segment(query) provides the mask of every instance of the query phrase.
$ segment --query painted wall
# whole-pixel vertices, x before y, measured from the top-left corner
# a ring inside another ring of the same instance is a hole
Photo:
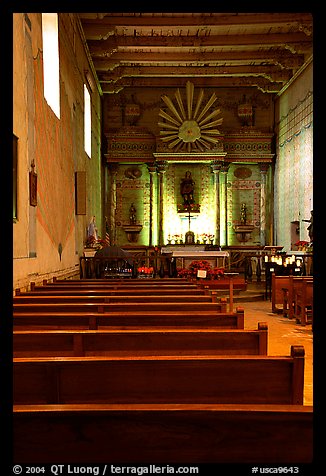
[[[308,224],[301,220],[310,220],[310,212],[313,208],[313,62],[308,66],[279,97],[276,103],[276,110],[275,119],[277,139],[276,150],[274,201],[275,244],[284,246],[284,250],[294,249],[293,245],[295,239],[309,241],[307,229]],[[299,222],[299,232],[291,238],[291,229],[293,222]]]
[[[92,215],[96,215],[99,232],[102,228],[101,213],[102,197],[100,147],[101,126],[101,100],[93,78],[92,103],[92,158],[88,157],[84,150],[84,112],[83,85],[86,80],[85,71],[91,70],[78,29],[75,14],[58,14],[60,70],[60,120],[44,100],[43,87],[42,19],[41,13],[17,14],[13,14],[14,103],[13,133],[18,137],[18,197],[17,218],[13,223],[14,287],[27,287],[31,280],[38,282],[52,277],[78,272],[79,260],[86,234],[86,227]],[[87,198],[85,215],[75,215],[75,171],[86,171]],[[33,207],[29,205],[29,173],[33,160],[37,177],[37,206]]]

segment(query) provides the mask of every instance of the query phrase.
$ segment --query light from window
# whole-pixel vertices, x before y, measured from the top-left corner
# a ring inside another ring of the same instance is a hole
[[[90,94],[86,85],[84,83],[84,144],[85,152],[89,155],[87,156],[91,157],[91,98]]]
[[[42,13],[42,27],[43,49],[43,60],[44,82],[44,96],[48,104],[51,108],[58,118],[60,118],[60,94],[59,71],[59,58],[58,35],[58,18],[57,13]]]

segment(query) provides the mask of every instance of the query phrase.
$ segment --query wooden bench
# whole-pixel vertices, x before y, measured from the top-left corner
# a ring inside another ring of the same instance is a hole
[[[79,283],[83,284],[96,283],[100,284],[102,283],[106,284],[110,283],[123,284],[127,283],[130,284],[137,284],[141,281],[145,281],[149,284],[161,284],[159,285],[169,284],[167,285],[174,284],[178,285],[181,284],[193,284],[185,278],[138,278],[116,279],[101,278],[99,279],[93,278],[75,279],[59,279],[53,276],[53,283],[63,284],[70,283]],[[47,280],[43,280],[43,284],[45,285],[50,282]]]
[[[207,290],[196,288],[186,289],[184,288],[180,289],[163,287],[159,289],[155,287],[154,289],[148,288],[146,290],[142,287],[141,289],[135,287],[126,289],[96,288],[89,290],[81,287],[73,288],[57,286],[56,288],[48,286],[41,286],[42,290],[38,289],[31,291],[22,291],[19,289],[15,289],[15,296],[40,296],[44,295],[55,296],[68,296],[72,294],[76,296],[88,296],[90,295],[99,296],[103,295],[108,296],[135,296],[144,295],[145,292],[152,295],[165,295],[192,296],[197,295],[195,296],[210,295]]]
[[[59,330],[53,331],[13,331],[13,357],[81,356],[98,355],[132,355],[136,356],[147,355],[267,355],[267,342],[268,328],[266,323],[260,322],[256,330],[177,329],[110,330],[102,331]]]
[[[234,313],[226,312],[196,311],[188,312],[171,310],[169,311],[141,311],[138,306],[137,311],[104,313],[102,312],[89,313],[49,312],[26,312],[14,313],[13,320],[13,325],[14,329],[28,330],[31,329],[87,329],[94,330],[106,328],[117,329],[137,329],[146,327],[177,328],[215,328],[238,329],[244,329],[244,308],[238,307]]]
[[[283,313],[283,288],[289,287],[290,281],[290,276],[276,276],[275,273],[272,273],[271,278],[271,287],[272,313]],[[306,277],[302,277],[305,279],[312,279],[311,275]]]
[[[104,294],[100,295],[96,295],[90,294],[80,295],[73,293],[69,295],[50,295],[46,293],[39,295],[35,295],[32,293],[28,295],[23,294],[13,297],[13,304],[49,304],[76,303],[81,304],[96,303],[98,304],[105,303],[158,303],[162,302],[169,303],[181,303],[185,302],[202,303],[217,302],[217,296],[189,294],[185,297],[184,295],[170,294],[153,294],[149,292],[148,294],[130,295],[108,295]]]
[[[280,465],[297,465],[301,463],[311,463],[313,459],[313,407],[297,405],[252,405],[212,404],[208,405],[190,404],[167,405],[111,404],[63,404],[61,405],[14,405],[13,414],[13,454],[15,463],[34,463],[43,464],[57,462],[64,464],[74,462],[82,463],[115,464],[127,463],[136,464],[165,464],[236,463]]]
[[[304,280],[301,287],[294,290],[294,307],[293,316],[296,320],[296,321],[302,325],[305,325],[313,322],[313,280],[312,279],[308,280]]]
[[[80,302],[56,303],[29,303],[23,304],[13,302],[13,308],[14,314],[18,314],[22,312],[27,313],[35,313],[33,314],[55,312],[60,313],[64,312],[81,313],[89,314],[98,312],[103,313],[121,312],[122,313],[131,312],[138,310],[145,312],[162,311],[172,311],[187,312],[191,315],[195,311],[208,311],[217,313],[226,311],[226,301],[216,303],[210,302],[143,302],[139,303],[133,302],[104,302],[99,303],[90,301],[84,303]]]
[[[311,277],[303,276],[288,276],[288,282],[284,283],[282,288],[283,296],[283,316],[292,320],[294,312],[294,296],[295,290],[302,288],[302,283],[307,280],[311,281],[312,279]]]
[[[13,404],[103,403],[172,404],[189,404],[193,403],[212,404],[303,404],[304,372],[304,348],[300,346],[291,346],[291,356],[163,356],[81,357],[14,358],[13,367]]]
[[[127,290],[134,291],[138,290],[146,293],[150,291],[151,292],[157,291],[158,292],[166,292],[168,289],[177,293],[183,290],[189,292],[198,290],[197,286],[193,285],[177,286],[172,284],[163,286],[158,285],[154,285],[149,286],[144,283],[136,284],[132,285],[124,284],[97,284],[86,284],[82,285],[78,284],[64,284],[66,285],[58,284],[49,284],[45,286],[36,286],[31,284],[31,291],[39,291],[44,292],[60,290],[66,290],[75,291],[79,290],[94,291],[98,290],[106,292],[112,290]]]

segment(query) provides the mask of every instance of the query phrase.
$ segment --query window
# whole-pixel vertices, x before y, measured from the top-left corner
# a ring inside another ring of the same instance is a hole
[[[42,27],[43,49],[43,61],[44,83],[44,96],[48,104],[51,108],[58,118],[60,118],[60,93],[59,70],[59,58],[58,35],[58,17],[57,13],[42,13]]]
[[[85,83],[84,85],[84,144],[85,152],[87,153],[90,158],[91,156],[91,97],[88,89]]]

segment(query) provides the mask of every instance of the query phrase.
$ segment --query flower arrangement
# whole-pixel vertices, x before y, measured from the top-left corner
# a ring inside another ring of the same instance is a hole
[[[190,263],[189,268],[182,268],[177,270],[178,277],[195,278],[197,277],[197,270],[205,270],[207,273],[205,278],[212,279],[218,279],[224,275],[224,268],[214,267],[213,269],[211,265],[207,260],[195,260]]]
[[[104,240],[100,238],[96,239],[93,235],[87,238],[85,242],[85,247],[88,248],[101,249],[106,246],[107,246],[107,242]]]
[[[305,246],[309,245],[309,242],[304,240],[300,240],[295,243],[293,244],[296,246]]]
[[[147,277],[152,276],[154,272],[154,268],[152,267],[151,267],[142,266],[137,268],[138,274],[138,275]]]
[[[302,240],[300,240],[293,244],[297,247],[299,251],[304,251],[309,247],[310,243],[308,241]]]

